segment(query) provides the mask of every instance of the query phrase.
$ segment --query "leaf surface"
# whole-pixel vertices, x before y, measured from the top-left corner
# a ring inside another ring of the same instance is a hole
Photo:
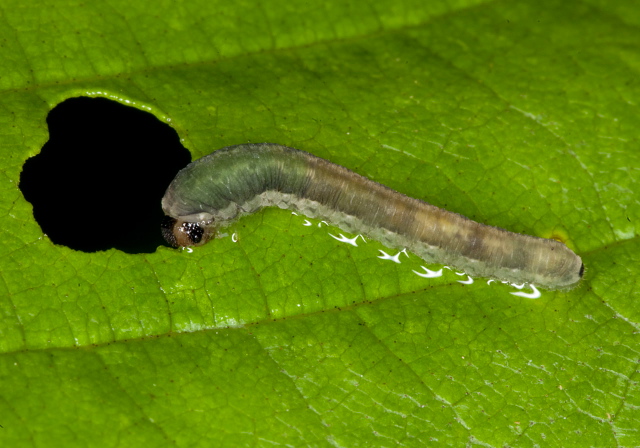
[[[0,438],[6,446],[334,446],[634,446],[638,445],[638,276],[639,115],[640,13],[632,1],[504,2],[291,2],[58,2],[6,3],[1,20],[0,145],[0,278]],[[88,254],[53,244],[42,232],[18,186],[21,167],[48,139],[46,115],[57,103],[79,95],[110,98],[148,111],[172,125],[196,159],[224,146],[247,142],[274,142],[306,150],[405,193],[488,224],[531,235],[562,238],[583,257],[587,274],[579,287],[569,292],[544,292],[538,301],[515,297],[513,288],[479,279],[466,286],[453,271],[433,280],[414,275],[424,264],[412,254],[400,256],[400,264],[377,258],[381,251],[396,253],[369,239],[355,247],[330,238],[338,230],[282,210],[266,210],[239,221],[226,237],[190,252],[161,247],[152,254],[133,255],[113,250]]]

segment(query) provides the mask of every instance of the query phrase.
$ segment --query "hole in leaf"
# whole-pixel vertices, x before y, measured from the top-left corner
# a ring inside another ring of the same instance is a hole
[[[152,253],[160,245],[166,245],[161,235],[160,224],[163,217],[160,202],[165,190],[180,169],[190,162],[190,153],[181,145],[176,131],[149,113],[107,99],[81,97],[67,100],[56,106],[49,114],[47,120],[50,138],[38,155],[26,161],[20,179],[20,187],[25,197],[33,206],[34,216],[44,232],[54,243],[87,252],[91,252],[115,248],[127,253]]]

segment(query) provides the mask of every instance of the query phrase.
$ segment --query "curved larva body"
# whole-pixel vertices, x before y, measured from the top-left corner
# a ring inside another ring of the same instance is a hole
[[[250,214],[265,206],[274,206],[299,212],[311,218],[321,218],[348,232],[365,234],[391,247],[405,247],[428,262],[447,264],[462,270],[472,276],[489,277],[516,283],[528,282],[550,289],[569,288],[578,283],[583,273],[581,258],[559,241],[518,234],[475,222],[461,215],[444,210],[422,201],[408,197],[335,164],[302,151],[274,144],[245,144],[221,149],[192,163],[180,171],[165,193],[162,202],[163,211],[173,220],[162,227],[165,238],[174,246],[203,244],[215,233],[215,229],[228,225],[242,215]]]

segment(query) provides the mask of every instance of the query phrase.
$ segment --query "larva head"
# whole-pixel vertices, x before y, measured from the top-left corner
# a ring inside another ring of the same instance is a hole
[[[215,231],[211,221],[191,222],[166,216],[161,225],[162,234],[165,240],[174,247],[200,246],[206,243],[215,235]]]

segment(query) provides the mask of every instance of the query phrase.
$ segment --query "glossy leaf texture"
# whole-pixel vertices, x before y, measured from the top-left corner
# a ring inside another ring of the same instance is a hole
[[[638,368],[640,360],[638,270],[640,83],[640,11],[634,1],[500,1],[266,2],[3,2],[0,31],[0,222],[0,438],[3,446],[351,446],[640,446]],[[246,142],[273,142],[306,150],[414,197],[492,225],[537,236],[563,238],[583,259],[587,270],[581,286],[569,292],[544,292],[537,301],[511,295],[515,288],[478,279],[466,286],[452,270],[430,280],[414,274],[425,264],[411,254],[400,254],[398,263],[377,256],[399,252],[367,239],[354,246],[332,238],[339,230],[282,210],[267,210],[239,221],[226,237],[190,252],[161,247],[151,254],[129,254],[114,250],[86,253],[53,244],[41,230],[18,186],[23,162],[37,154],[48,139],[47,113],[60,102],[75,96],[105,97],[146,110],[173,126],[195,159],[225,146]]]

